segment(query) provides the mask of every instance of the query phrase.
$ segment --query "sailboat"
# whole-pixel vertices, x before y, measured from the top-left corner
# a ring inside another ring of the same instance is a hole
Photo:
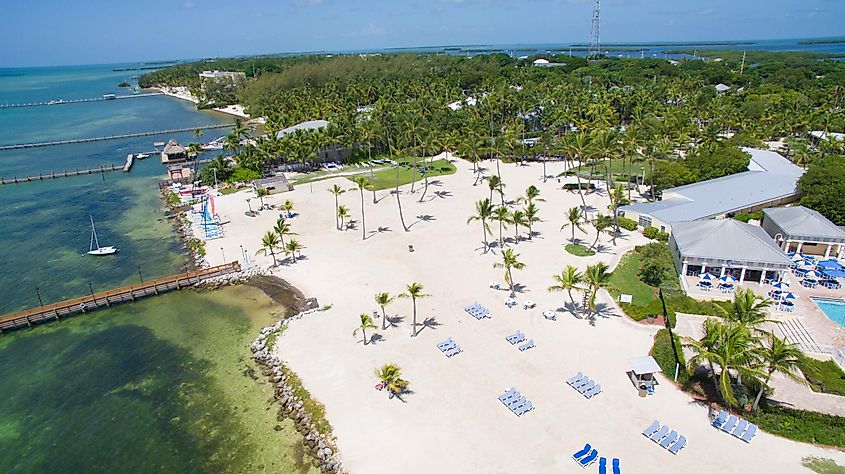
[[[88,254],[91,255],[98,256],[111,255],[117,253],[119,249],[113,246],[100,247],[94,224],[93,216],[89,216],[91,224],[92,230]]]

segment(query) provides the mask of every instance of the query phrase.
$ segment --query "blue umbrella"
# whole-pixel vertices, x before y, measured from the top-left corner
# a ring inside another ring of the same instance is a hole
[[[780,290],[789,287],[789,283],[782,281],[773,285],[774,288]]]
[[[825,270],[824,273],[827,276],[833,278],[845,278],[845,271],[836,269],[838,270]]]
[[[828,259],[818,263],[818,267],[823,269],[842,270],[844,267],[839,262],[834,259]]]
[[[710,281],[716,278],[711,274],[706,272],[699,275],[700,278],[705,281]]]
[[[824,276],[820,272],[813,270],[815,271],[808,272],[806,276],[806,278],[817,278],[815,279],[821,278]]]
[[[788,300],[793,300],[798,298],[791,292],[787,294],[783,299]]]
[[[727,274],[719,278],[721,282],[730,284],[736,282],[736,279],[729,274]]]

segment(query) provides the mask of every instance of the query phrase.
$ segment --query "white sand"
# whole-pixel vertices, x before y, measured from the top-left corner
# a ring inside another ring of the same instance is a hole
[[[655,329],[620,318],[612,308],[593,323],[561,313],[557,321],[546,321],[540,313],[568,301],[567,295],[546,293],[552,275],[571,263],[583,268],[600,259],[609,263],[644,238],[636,233],[619,240],[619,246],[592,258],[576,258],[562,250],[570,230],[559,231],[567,209],[579,204],[578,194],[561,191],[555,179],[542,184],[540,166],[501,165],[508,198],[512,199],[532,183],[542,190],[540,236],[513,246],[527,267],[513,276],[526,290],[516,298],[539,303],[533,311],[503,307],[506,292],[488,289],[490,280],[504,281],[501,270],[491,268],[499,253],[480,254],[481,225],[467,222],[476,201],[488,195],[486,183],[473,188],[469,164],[459,161],[457,175],[439,178],[441,186],[431,186],[423,204],[403,186],[402,204],[410,232],[401,230],[395,197],[381,190],[379,203],[373,206],[371,193],[365,193],[367,229],[389,228],[362,241],[360,230],[335,231],[334,198],[327,190],[333,183],[351,189],[351,182],[338,178],[298,187],[295,191],[266,198],[269,203],[279,204],[291,198],[299,215],[290,220],[297,239],[305,245],[304,260],[277,268],[274,272],[332,309],[297,321],[280,337],[279,354],[300,377],[311,394],[325,404],[345,467],[354,473],[431,472],[481,472],[492,473],[583,472],[569,456],[589,441],[606,458],[620,457],[624,472],[802,472],[801,457],[812,455],[830,457],[845,465],[845,454],[760,434],[748,445],[709,426],[706,410],[662,378],[654,396],[641,400],[626,375],[628,358],[648,353]],[[220,246],[231,261],[243,245],[260,265],[270,265],[270,257],[254,257],[262,234],[271,227],[278,212],[264,212],[257,218],[245,217],[247,193],[219,197],[218,205],[227,220],[226,237],[208,243],[208,261],[214,265],[222,260]],[[412,281],[421,282],[432,296],[418,302],[419,321],[431,317],[440,325],[423,329],[417,338],[410,338],[411,301],[399,300],[387,309],[405,319],[398,327],[378,332],[383,339],[365,347],[352,333],[360,313],[377,309],[372,297],[378,291],[400,292]],[[375,390],[374,368],[389,362],[397,363],[412,386],[404,403]],[[656,418],[687,436],[688,446],[675,457],[639,433]],[[516,386],[537,408],[519,419],[496,399],[509,386]],[[588,401],[562,381],[581,370],[602,384],[604,392]],[[520,328],[538,345],[523,354],[503,339]],[[477,321],[461,309],[477,300],[492,310],[493,319]],[[465,352],[449,360],[434,345],[451,335]],[[360,225],[360,197],[356,190],[340,196]],[[592,194],[587,202],[606,213],[607,196]],[[563,171],[562,163],[548,165],[549,175]],[[591,242],[594,234],[581,237]]]

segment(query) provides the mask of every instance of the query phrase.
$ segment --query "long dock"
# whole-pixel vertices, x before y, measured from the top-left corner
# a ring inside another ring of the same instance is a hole
[[[40,181],[77,176],[111,172],[114,171],[128,171],[125,165],[110,164],[94,168],[67,170],[59,172],[51,172],[48,174],[40,174],[35,176],[4,178],[0,178],[0,185],[16,184]]]
[[[65,145],[95,142],[133,138],[189,132],[197,130],[203,130],[227,128],[233,127],[233,124],[219,124],[215,125],[210,125],[195,127],[162,130],[115,135],[100,137],[95,137],[36,143],[13,144],[0,146],[0,151],[4,151],[33,148]]]
[[[9,104],[0,104],[0,109],[5,109],[31,107],[71,104],[87,103],[114,100],[138,98],[165,95],[160,92],[152,92],[150,93],[142,93],[130,95],[125,95],[109,97],[103,97],[76,99],[68,99],[70,100],[60,99],[47,101],[27,103]]]
[[[236,261],[218,266],[147,281],[85,296],[58,302],[8,314],[0,317],[0,334],[8,331],[43,323],[58,321],[62,318],[80,313],[84,314],[97,309],[127,302],[133,302],[140,298],[157,295],[167,292],[192,287],[207,279],[240,271],[240,263]]]

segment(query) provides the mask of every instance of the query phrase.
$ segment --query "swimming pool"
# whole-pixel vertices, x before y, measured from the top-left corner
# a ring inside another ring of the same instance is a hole
[[[822,298],[811,298],[827,317],[841,326],[845,327],[845,300],[830,299]]]

